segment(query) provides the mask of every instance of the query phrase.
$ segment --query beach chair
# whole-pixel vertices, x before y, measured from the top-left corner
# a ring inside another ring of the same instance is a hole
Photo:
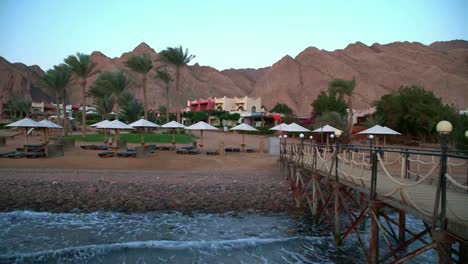
[[[159,150],[163,150],[167,151],[171,150],[175,150],[175,147],[173,146],[157,146],[158,151]]]
[[[193,155],[199,154],[201,153],[200,149],[193,148],[188,150],[188,154]]]
[[[136,151],[134,150],[128,150],[124,152],[118,152],[116,153],[117,157],[136,157]]]
[[[176,150],[176,154],[188,154],[188,150],[185,148],[177,148]]]
[[[150,151],[151,154],[152,152],[152,154],[156,152],[157,146],[158,145],[153,144],[148,146]]]
[[[114,152],[108,151],[104,152],[102,152],[98,153],[98,156],[102,158],[107,158],[114,157]]]
[[[46,156],[44,152],[27,152],[26,154],[25,152],[25,157],[28,158],[45,158]]]
[[[216,150],[206,150],[206,154],[209,155],[219,155],[219,152]]]
[[[233,150],[233,148],[231,147],[225,147],[225,152],[232,152]]]
[[[0,154],[0,158],[7,158],[8,156],[8,155],[16,153],[14,152],[16,151],[12,151],[8,152],[1,152]]]
[[[254,148],[246,148],[246,152],[249,153],[255,153],[256,151],[256,149]]]
[[[6,157],[11,158],[21,158],[26,156],[27,155],[23,152],[13,152],[13,153],[6,155]]]

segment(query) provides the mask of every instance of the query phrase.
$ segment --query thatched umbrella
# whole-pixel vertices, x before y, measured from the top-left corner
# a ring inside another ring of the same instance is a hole
[[[106,120],[102,120],[104,121],[101,121],[97,123],[90,125],[92,127],[99,129],[103,129],[104,133],[104,142],[108,143],[107,142],[107,129],[103,128],[100,128],[100,126],[103,126],[111,122],[112,121]]]
[[[186,129],[191,130],[200,130],[201,136],[201,141],[200,148],[203,148],[203,131],[206,130],[218,131],[218,128],[215,127],[210,125],[203,121],[201,121],[188,127],[186,127]]]
[[[325,125],[325,126],[319,128],[312,131],[312,133],[321,133],[321,138],[322,136],[322,134],[325,133],[330,134],[335,133],[336,130],[342,131],[329,125]],[[329,138],[327,135],[327,146],[329,143]]]
[[[171,129],[172,129],[172,143],[175,147],[175,129],[184,129],[187,127],[175,121],[171,121],[171,122],[165,124],[161,126],[162,128]]]
[[[140,119],[128,125],[134,128],[141,128],[141,145],[144,145],[144,128],[155,128],[160,127],[160,126],[156,124],[145,119]]]
[[[118,120],[114,120],[114,121],[108,123],[97,127],[97,128],[110,129],[114,129],[115,131],[115,143],[116,147],[118,146],[119,132],[119,130],[134,130],[134,128]]]
[[[28,118],[24,118],[24,119],[14,122],[5,126],[6,127],[24,128],[25,134],[25,144],[24,148],[26,154],[27,151],[28,139],[28,129],[35,128],[43,128],[46,126],[35,121]]]
[[[257,132],[259,131],[255,128],[247,124],[243,123],[241,124],[230,129],[230,130],[237,131],[252,131]],[[244,135],[242,132],[242,142],[241,147],[243,152],[245,147],[244,139]]]

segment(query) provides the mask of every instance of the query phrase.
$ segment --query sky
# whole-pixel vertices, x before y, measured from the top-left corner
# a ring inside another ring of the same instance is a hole
[[[132,50],[143,41],[159,52],[168,47],[182,46],[197,57],[189,64],[197,63],[221,70],[231,68],[257,68],[270,66],[286,55],[294,57],[309,46],[330,51],[345,48],[348,44],[360,41],[369,46],[376,42],[383,44],[398,41],[416,41],[427,45],[433,42],[460,39],[468,40],[468,0],[401,0],[341,1],[290,0],[278,1],[233,0],[229,1],[203,0],[142,1],[98,0],[0,0],[0,55],[11,62],[22,62],[28,65],[38,64],[44,71],[61,62],[66,56],[79,52],[88,54],[97,50],[112,58]]]

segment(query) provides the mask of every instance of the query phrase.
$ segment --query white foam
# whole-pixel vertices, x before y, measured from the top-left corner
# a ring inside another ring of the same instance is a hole
[[[25,258],[32,258],[46,256],[57,256],[73,252],[81,252],[86,251],[103,252],[114,251],[122,249],[144,249],[149,248],[156,249],[177,250],[191,248],[208,248],[221,249],[225,248],[230,249],[234,248],[241,249],[239,248],[254,247],[260,245],[285,242],[297,239],[303,239],[303,237],[270,238],[268,239],[252,237],[246,238],[229,240],[195,241],[179,241],[159,240],[139,241],[119,243],[90,245],[74,247],[70,247],[59,249],[42,251],[31,253],[25,253],[18,255],[0,255],[0,259]]]

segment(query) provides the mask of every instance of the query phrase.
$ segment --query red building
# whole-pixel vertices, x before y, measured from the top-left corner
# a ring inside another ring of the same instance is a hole
[[[209,98],[207,99],[199,99],[192,101],[188,101],[188,106],[191,112],[196,112],[208,110],[215,110],[215,99],[213,98]]]

